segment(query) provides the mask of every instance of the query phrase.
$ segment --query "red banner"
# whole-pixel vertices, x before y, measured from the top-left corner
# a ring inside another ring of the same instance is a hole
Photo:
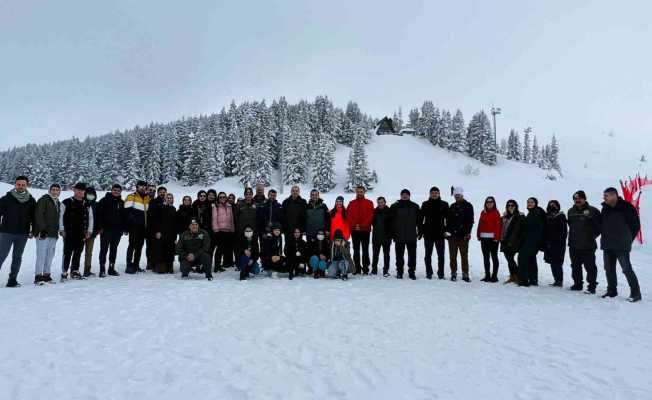
[[[626,202],[627,201],[634,206],[639,214],[640,216],[640,200],[642,192],[642,187],[648,185],[652,185],[652,180],[646,176],[642,177],[638,173],[633,180],[631,177],[623,182],[622,179],[620,182],[623,198]],[[642,229],[637,233],[637,239],[642,245],[643,241]]]

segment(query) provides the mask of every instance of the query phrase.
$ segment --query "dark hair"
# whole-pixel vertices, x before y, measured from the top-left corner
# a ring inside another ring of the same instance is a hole
[[[199,190],[197,194],[197,197],[199,197],[203,194],[205,195],[208,193],[204,190]]]
[[[61,188],[61,187],[58,183],[54,183],[52,184],[51,184],[49,188],[50,190],[54,188],[62,189]]]
[[[377,202],[378,201],[382,199],[384,202],[385,200],[385,204],[387,202],[385,198],[386,197],[380,196],[377,198]]]
[[[23,180],[27,182],[28,184],[29,182],[29,180],[27,176],[21,175],[17,177],[16,176],[15,182],[20,181],[18,180]]]
[[[484,203],[484,210],[487,210],[487,202],[491,200],[492,201],[494,205],[494,209],[496,209],[497,206],[495,198],[492,196],[487,196]]]
[[[224,195],[225,198],[227,198],[227,194],[225,192],[221,191],[222,192],[219,192],[217,196],[218,198],[222,195]]]
[[[517,201],[512,199],[509,199],[506,203],[506,209],[508,212],[508,206],[511,204],[515,205],[514,214],[517,214],[519,211],[519,207]]]
[[[364,193],[365,191],[366,193],[366,188],[364,186],[360,185],[358,185],[357,187],[356,185],[356,190],[358,189],[362,189]]]
[[[579,190],[574,193],[573,197],[576,197],[581,198],[585,200],[587,199],[586,193],[582,190]]]
[[[183,202],[186,200],[184,199],[189,199],[192,204],[192,200],[191,196],[186,196],[188,195],[184,196],[183,196],[182,200],[181,205],[183,205]]]
[[[244,190],[244,195],[248,194],[246,193],[249,192],[252,194],[253,194],[253,189],[250,187],[246,187]]]
[[[122,190],[122,186],[120,184],[116,183],[112,185],[112,189],[118,189]]]
[[[533,197],[528,198],[528,201],[531,200],[535,203],[535,207],[537,207],[539,203],[537,198]]]
[[[616,188],[612,187],[608,187],[608,188],[604,190],[604,193],[612,193],[618,195],[618,192]]]
[[[157,190],[157,192],[163,190],[165,190],[167,193],[167,188],[164,186],[159,186]]]
[[[548,203],[547,207],[547,211],[550,212],[551,208],[551,205],[557,206],[556,207],[559,212],[561,210],[561,206],[559,202],[560,201],[554,200],[550,200]]]
[[[271,189],[267,192],[270,193],[276,193],[278,192],[274,189]]]
[[[312,189],[310,192],[311,194],[314,193],[318,193],[320,192],[316,189]]]
[[[410,191],[407,189],[402,189],[400,193],[402,195],[404,194],[411,195]]]
[[[435,186],[434,186],[430,188],[429,192],[434,192],[432,191],[440,192],[439,188]]]
[[[332,209],[331,208],[330,215],[332,219],[336,214],[337,212],[337,201]],[[342,209],[342,218],[345,219],[346,219],[346,208],[343,204]]]

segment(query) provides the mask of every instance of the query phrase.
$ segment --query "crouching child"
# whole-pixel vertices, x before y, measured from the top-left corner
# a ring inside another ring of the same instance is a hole
[[[334,237],[331,247],[331,257],[332,261],[328,269],[328,276],[331,278],[337,278],[338,276],[343,280],[347,280],[349,272],[353,272],[354,264],[351,257],[349,241],[344,240],[342,232],[339,230],[335,230]]]
[[[256,274],[260,273],[260,267],[258,263],[259,251],[258,238],[254,236],[254,232],[252,227],[246,226],[241,237],[239,237],[236,244],[237,266],[240,271],[240,280],[245,280],[252,274],[256,275]]]
[[[293,276],[304,275],[306,270],[306,265],[308,258],[308,247],[306,242],[303,238],[300,228],[294,228],[291,239],[286,244],[285,248],[286,262],[290,273],[289,279],[293,279]]]
[[[310,240],[308,244],[309,250],[309,265],[313,272],[314,279],[317,279],[323,276],[330,262],[331,256],[331,250],[329,238],[326,238],[324,230],[318,230],[315,238]]]

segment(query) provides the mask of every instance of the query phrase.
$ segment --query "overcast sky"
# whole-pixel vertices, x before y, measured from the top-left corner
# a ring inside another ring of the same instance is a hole
[[[512,127],[521,129],[530,124],[540,136],[549,137],[554,131],[563,139],[608,131],[647,138],[652,137],[652,102],[651,1],[443,1],[214,1],[66,1],[0,0],[0,147],[100,134],[154,121],[168,121],[186,115],[215,112],[232,100],[286,97],[291,101],[326,93],[340,107],[355,99],[363,111],[380,118],[403,105],[404,112],[430,98],[441,108],[461,108],[468,120],[473,112],[496,105],[504,110],[498,122],[499,137]]]

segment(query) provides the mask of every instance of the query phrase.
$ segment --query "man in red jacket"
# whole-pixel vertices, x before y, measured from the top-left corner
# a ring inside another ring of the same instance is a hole
[[[347,219],[350,226],[354,253],[353,258],[356,269],[356,274],[362,273],[368,276],[370,263],[369,249],[371,226],[373,221],[374,207],[372,201],[365,198],[365,188],[359,185],[356,189],[356,198],[349,202],[346,210],[347,214]],[[362,247],[362,266],[360,262],[360,247]]]

